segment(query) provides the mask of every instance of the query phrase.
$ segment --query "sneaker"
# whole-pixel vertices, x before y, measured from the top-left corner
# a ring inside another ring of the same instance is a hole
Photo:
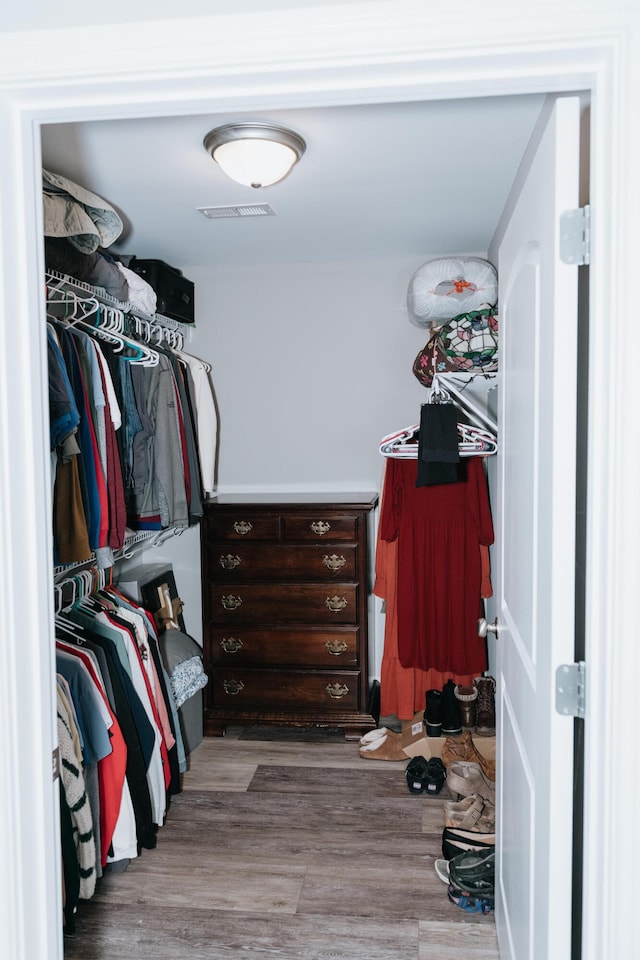
[[[493,900],[494,896],[495,876],[495,850],[484,851],[480,850],[476,851],[472,850],[460,854],[449,860],[449,869],[450,883],[465,894],[486,899]]]

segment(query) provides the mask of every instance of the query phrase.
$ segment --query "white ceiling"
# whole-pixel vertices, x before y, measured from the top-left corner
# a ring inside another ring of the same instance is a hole
[[[103,197],[119,211],[126,229],[114,249],[143,258],[159,258],[179,267],[217,262],[259,263],[371,259],[486,251],[542,105],[542,95],[465,100],[364,105],[275,111],[266,113],[116,120],[50,125],[42,129],[43,166],[71,179]],[[209,129],[233,119],[251,119],[283,124],[299,132],[307,141],[307,152],[284,182],[258,190],[235,184],[223,174],[201,144]],[[277,216],[218,220],[206,220],[197,207],[268,202]]]

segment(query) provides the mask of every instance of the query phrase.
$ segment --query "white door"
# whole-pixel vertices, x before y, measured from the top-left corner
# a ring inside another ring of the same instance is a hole
[[[573,722],[555,711],[555,670],[559,664],[573,662],[574,620],[577,267],[562,263],[559,253],[560,213],[578,206],[579,143],[579,100],[573,97],[549,100],[527,153],[499,251],[501,364],[496,535],[495,585],[499,624],[496,658],[499,743],[496,919],[502,958],[521,960],[569,960],[571,928]]]

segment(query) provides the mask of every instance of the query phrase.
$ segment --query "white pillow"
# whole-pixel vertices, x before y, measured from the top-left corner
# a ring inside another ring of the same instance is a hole
[[[497,272],[491,262],[475,257],[441,258],[428,261],[418,268],[413,275],[409,284],[407,299],[410,318],[417,326],[437,326],[463,313],[496,305],[498,296]]]

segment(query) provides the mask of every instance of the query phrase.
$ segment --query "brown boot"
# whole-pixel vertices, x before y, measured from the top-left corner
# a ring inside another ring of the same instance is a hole
[[[462,727],[468,729],[474,729],[476,722],[476,703],[478,695],[478,689],[474,686],[455,685],[455,696],[458,701]]]
[[[495,690],[496,682],[494,678],[489,676],[476,678],[474,682],[478,692],[476,719],[476,734],[479,736],[495,736]]]

